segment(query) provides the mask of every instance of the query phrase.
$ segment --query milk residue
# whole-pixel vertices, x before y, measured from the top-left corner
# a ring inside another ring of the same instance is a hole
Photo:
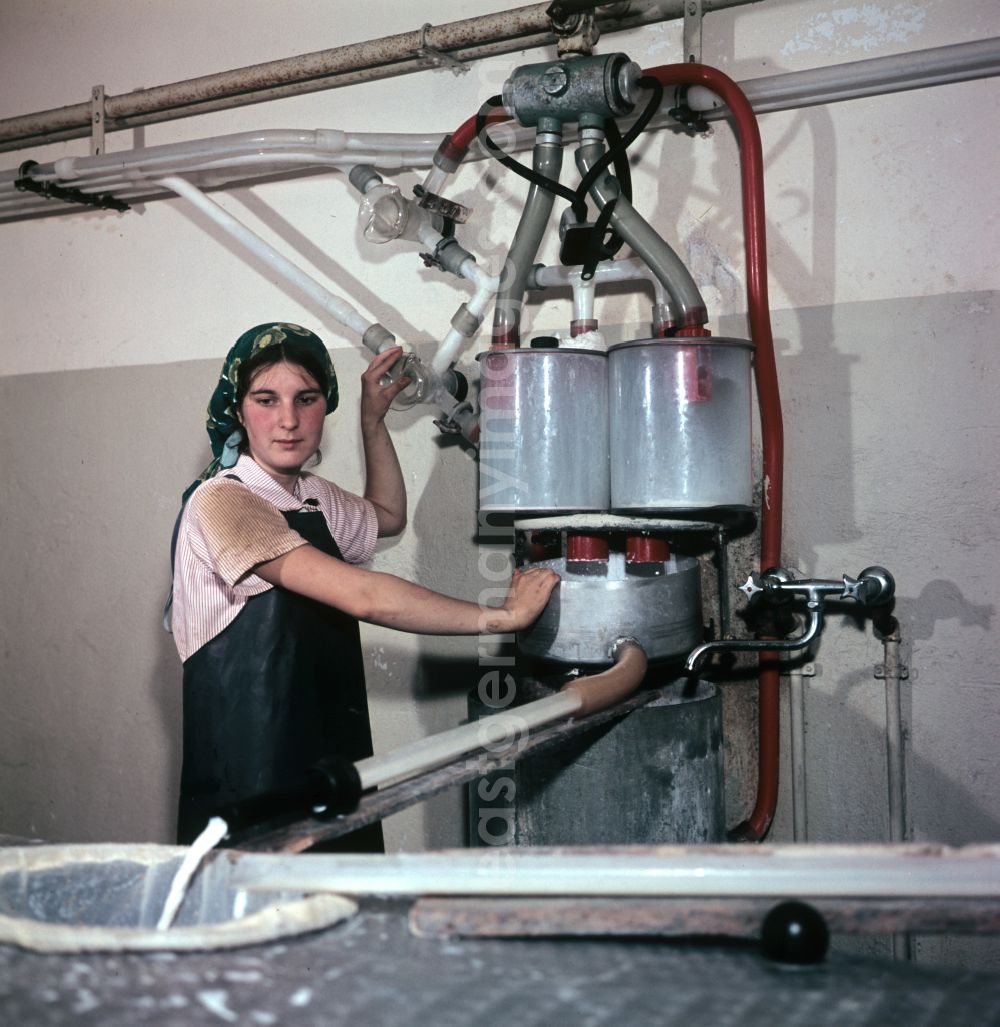
[[[226,821],[219,817],[212,817],[202,832],[193,843],[174,876],[160,917],[157,924],[157,930],[166,930],[171,926],[187,892],[191,880],[209,851],[217,845],[226,835],[229,829]]]

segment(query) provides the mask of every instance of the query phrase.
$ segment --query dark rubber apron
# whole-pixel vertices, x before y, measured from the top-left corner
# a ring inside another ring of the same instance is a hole
[[[249,600],[235,620],[184,662],[184,746],[178,821],[178,843],[188,844],[201,832],[213,810],[224,804],[292,787],[319,758],[335,754],[357,761],[373,754],[358,623],[350,615],[277,586]],[[339,560],[343,558],[320,510],[283,512],[288,525],[315,547]],[[384,852],[381,825],[376,823],[323,847],[327,851]]]

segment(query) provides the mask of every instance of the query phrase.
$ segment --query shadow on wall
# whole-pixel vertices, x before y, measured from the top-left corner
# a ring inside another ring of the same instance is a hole
[[[967,601],[956,583],[942,579],[936,579],[927,583],[917,598],[896,597],[895,613],[902,626],[904,639],[919,640],[928,640],[933,637],[936,624],[942,620],[956,619],[961,627],[978,627],[988,632],[991,628],[995,609],[994,604],[977,604]]]
[[[479,549],[475,543],[477,519],[477,468],[464,445],[452,437],[439,435],[425,406],[395,416],[391,428],[398,445],[403,432],[414,434],[433,452],[430,470],[416,491],[409,469],[404,465],[404,474],[411,492],[410,522],[406,534],[410,542],[401,544],[398,552],[412,554],[412,564],[385,568],[433,590],[473,602],[480,600],[484,584],[478,569]],[[389,730],[396,710],[403,716],[407,737],[399,739],[400,744],[456,726],[467,718],[466,694],[477,687],[481,674],[477,638],[419,635],[395,644],[394,633],[385,633],[366,645],[366,658],[370,670],[368,684],[376,738],[381,720],[383,730]],[[403,848],[438,848],[463,844],[464,816],[461,790],[452,789],[421,804],[421,838],[406,837]]]
[[[809,806],[817,815],[807,816],[810,825],[822,824],[822,830],[807,829],[809,842],[885,842],[889,841],[884,720],[876,721],[865,716],[848,702],[851,692],[867,690],[875,704],[882,705],[883,686],[868,668],[845,674],[831,694],[815,688],[807,693],[806,753]],[[906,772],[909,804],[914,805],[916,788],[932,799],[939,827],[932,831],[918,824],[909,836],[916,840],[958,845],[1000,839],[1000,822],[971,792],[922,755],[907,726]],[[904,725],[912,724],[913,689],[926,686],[919,680],[902,684]]]
[[[805,685],[806,730],[805,744],[807,803],[807,842],[812,843],[889,843],[888,788],[884,720],[884,684],[874,678],[870,665],[843,675],[832,692]],[[922,676],[901,683],[903,725],[906,737],[905,770],[910,824],[905,840],[959,846],[1000,840],[1000,821],[971,788],[922,751],[920,736],[912,735],[914,693],[934,687],[947,692],[947,683],[930,682]],[[938,935],[913,937],[920,962],[950,964],[970,969],[996,970],[1000,944],[995,936]],[[834,935],[832,951],[857,956],[892,958],[892,938],[887,934]],[[870,703],[871,715],[865,715],[860,707]],[[827,655],[823,670],[834,661]],[[790,788],[787,777],[780,787]]]
[[[182,760],[183,712],[182,666],[171,635],[161,629],[152,655],[147,689],[157,710],[166,741],[166,765],[168,769],[163,792],[157,804],[160,821],[155,838],[172,844],[176,836],[176,817],[180,770]]]
[[[911,672],[900,684],[907,784],[908,838],[956,845],[1000,839],[1000,819],[983,799],[984,792],[966,753],[956,753],[954,764],[941,760],[940,751],[951,737],[963,738],[974,753],[981,747],[989,754],[989,775],[995,773],[989,738],[996,715],[987,705],[998,689],[991,686],[985,699],[937,672],[949,662],[919,643],[934,639],[939,647],[948,628],[992,629],[994,605],[969,603],[952,581],[929,582],[917,597],[897,596],[892,612],[900,626],[902,641],[901,663]],[[833,688],[809,687],[805,690],[807,788],[812,824],[823,825],[821,833],[809,830],[808,841],[885,841],[889,839],[885,723],[885,684],[874,676],[874,667],[866,661],[860,668],[837,676]],[[837,674],[837,660],[845,658],[855,665],[873,652],[870,624],[863,610],[845,606],[828,612],[828,621],[835,632],[827,631],[818,648],[832,674]],[[874,644],[879,664],[882,660],[882,645]]]
[[[293,262],[304,269],[314,267],[320,271],[320,283],[330,287],[331,291],[359,310],[369,311],[402,341],[410,342],[421,334],[415,326],[406,320],[394,305],[378,295],[356,275],[350,272],[324,249],[324,243],[334,246],[339,238],[346,245],[343,233],[359,234],[353,225],[337,224],[322,241],[310,239],[250,188],[241,188],[235,192],[245,207],[269,229],[290,246],[294,254]],[[362,240],[365,263],[380,263],[379,259],[399,253],[397,248],[366,243]],[[200,219],[200,224],[213,233],[219,243],[231,249],[235,257],[249,264],[253,261],[223,233]],[[350,194],[345,206],[352,212],[359,198],[344,175],[337,175],[336,190]],[[331,317],[315,302],[306,300],[319,325],[328,325]],[[353,340],[353,334],[337,325],[336,331],[328,329],[325,335],[332,339],[339,333],[344,333]],[[332,201],[340,207],[345,204],[341,194]],[[282,287],[297,298],[298,293],[289,286]],[[417,255],[412,253],[415,269],[420,267]],[[270,278],[274,273],[264,269],[264,274]]]
[[[183,385],[177,393],[185,397],[184,418],[176,418],[177,436],[172,447],[172,474],[164,476],[161,506],[165,507],[167,530],[158,532],[150,547],[155,557],[164,566],[164,578],[150,589],[161,604],[165,602],[170,584],[170,549],[174,524],[180,512],[181,494],[202,472],[211,455],[204,428],[204,409],[218,373],[220,361],[215,359],[171,366],[170,373],[180,375]],[[183,740],[183,708],[182,665],[172,635],[164,630],[159,615],[147,631],[156,637],[151,640],[148,657],[150,665],[148,692],[157,709],[165,740],[166,777],[156,805],[160,820],[158,837],[172,844],[176,836],[176,815]],[[159,428],[172,422],[167,411],[160,411],[149,423]]]

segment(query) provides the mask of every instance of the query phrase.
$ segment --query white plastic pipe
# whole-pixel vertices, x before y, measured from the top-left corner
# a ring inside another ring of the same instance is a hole
[[[364,790],[429,770],[474,750],[482,749],[506,754],[522,740],[528,731],[579,712],[584,717],[620,702],[639,687],[647,668],[646,655],[637,640],[623,637],[611,649],[612,666],[602,672],[577,678],[566,685],[556,694],[425,738],[383,756],[374,756],[355,764]]]
[[[190,202],[251,253],[256,256],[310,298],[317,302],[341,324],[362,336],[372,324],[349,304],[326,289],[221,207],[180,176],[169,176],[159,180],[159,184],[171,190]]]
[[[474,283],[475,289],[473,295],[465,304],[466,309],[481,323],[500,286],[500,277],[490,275],[477,265],[473,259],[469,258],[460,267],[460,274]],[[436,373],[443,374],[458,358],[463,348],[468,344],[470,337],[453,326],[446,335],[432,359],[431,366]]]
[[[170,175],[215,172],[213,182],[225,182],[284,168],[302,169],[325,166],[343,168],[367,162],[384,169],[429,166],[441,137],[417,133],[350,133],[333,129],[301,130],[279,130],[258,131],[156,146],[91,157],[66,157],[34,168],[30,176],[37,181],[53,183],[87,192],[108,192],[122,198],[128,195],[149,195],[152,180]],[[49,200],[16,189],[17,168],[0,174],[0,205],[28,214],[36,211],[65,212],[74,208],[55,200]]]
[[[577,299],[577,293],[587,289],[591,292],[589,314],[574,316],[591,318],[593,308],[593,289],[595,285],[613,282],[644,280],[653,284],[656,304],[666,304],[669,298],[663,285],[644,262],[636,257],[601,263],[596,267],[593,278],[587,283],[582,280],[582,269],[556,265],[535,267],[529,281],[529,288],[571,287],[574,291],[574,302],[580,305],[578,309],[585,309],[586,298]]]
[[[502,712],[450,729],[403,746],[383,756],[374,756],[355,763],[360,778],[363,791],[445,764],[469,752],[481,749],[494,752],[506,751],[524,737],[528,731],[571,715],[583,705],[580,696],[571,692],[559,692],[553,695],[524,705],[514,710]]]
[[[757,114],[798,108],[1000,75],[1000,38],[985,39],[807,70],[757,78],[741,82],[740,86]],[[706,113],[724,109],[723,101],[706,87],[693,86],[685,94],[686,103],[694,110]]]
[[[450,177],[451,172],[437,166],[432,166],[424,180],[423,187],[426,192],[436,195],[440,194],[444,186]]]
[[[491,276],[480,268],[473,257],[469,256],[458,268],[458,275],[471,281],[474,286],[473,296],[462,305],[477,320],[476,328],[481,323],[491,301],[500,287],[500,276]],[[434,252],[444,237],[439,227],[441,219],[430,215],[426,210],[410,208],[409,219],[403,230],[397,233],[394,238],[412,240],[414,236],[410,221],[416,224],[416,239],[428,252]],[[443,339],[429,366],[434,375],[440,377],[451,367],[471,336],[453,325]],[[446,413],[455,408],[453,398],[445,390],[438,390],[429,398],[439,404]],[[383,185],[380,178],[376,176],[369,179],[363,188],[366,195]]]
[[[159,176],[185,171],[184,164],[169,164],[172,159],[240,157],[268,151],[306,151],[309,155],[303,166],[367,162],[380,167],[429,166],[441,138],[437,134],[349,133],[333,129],[314,130],[271,130],[171,144],[92,157],[69,157],[34,169],[33,177],[75,186],[118,168],[127,182],[126,170],[155,169]],[[1000,75],[1000,37],[981,40],[821,68],[748,80],[739,83],[757,114]],[[15,168],[0,173],[0,194],[12,194],[15,199],[10,206],[17,215],[67,211],[67,207],[57,201],[44,201],[29,193],[14,193]],[[719,97],[703,87],[693,87],[686,93],[686,103],[711,117],[726,114]],[[516,130],[516,149],[530,146],[534,130]],[[436,193],[448,176],[431,173]],[[676,123],[659,114],[650,128]],[[481,159],[485,155],[475,145],[469,158]],[[567,144],[575,136],[571,130],[566,137]]]
[[[804,706],[805,698],[801,669],[794,669],[789,672],[790,739],[792,814],[793,838],[796,842],[807,842],[807,816]]]
[[[389,856],[233,854],[232,885],[249,889],[328,891],[348,894],[411,895],[634,896],[917,898],[1000,898],[1000,846],[988,845],[954,849],[926,846],[788,846],[634,847],[598,850],[550,849],[455,850],[421,854],[398,854]]]
[[[298,152],[307,160],[342,158],[358,164],[358,153],[396,154],[403,153],[423,155],[425,165],[429,165],[440,141],[440,136],[421,133],[356,133],[333,129],[300,130],[288,129],[271,129],[165,144],[89,157],[66,157],[34,169],[32,176],[41,180],[56,179],[71,184],[78,178],[96,177],[102,173],[133,169],[148,173],[182,168],[187,161],[209,160],[282,154]]]

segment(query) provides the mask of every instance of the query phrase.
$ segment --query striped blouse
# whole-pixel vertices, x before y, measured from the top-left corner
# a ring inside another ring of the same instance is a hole
[[[181,520],[174,563],[172,631],[182,662],[230,625],[248,600],[274,586],[252,572],[253,567],[278,557],[307,542],[285,522],[282,511],[314,510],[324,517],[345,561],[358,564],[372,558],[378,529],[373,504],[314,474],[301,473],[293,496],[245,454],[230,471],[239,481],[220,475],[200,485],[188,501]]]

